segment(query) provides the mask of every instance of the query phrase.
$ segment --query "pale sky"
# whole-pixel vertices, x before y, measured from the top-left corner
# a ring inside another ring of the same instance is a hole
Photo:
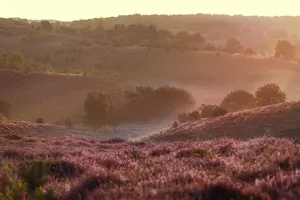
[[[235,14],[267,16],[292,15],[300,15],[300,0],[217,0],[83,0],[85,1],[77,0],[0,0],[0,4],[1,8],[0,17],[17,17],[31,19],[44,19],[71,20],[105,17],[132,14],[138,13],[141,14],[191,14],[202,13],[235,15]]]

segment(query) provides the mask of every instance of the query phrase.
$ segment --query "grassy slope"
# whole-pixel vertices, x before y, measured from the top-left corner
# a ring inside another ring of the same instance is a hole
[[[265,135],[277,137],[286,137],[295,138],[299,137],[300,126],[298,122],[300,119],[300,102],[289,102],[291,103],[278,104],[244,111],[228,114],[224,116],[211,119],[206,119],[194,122],[185,123],[176,128],[171,128],[159,134],[150,136],[150,140],[159,141],[193,140],[217,137],[224,137],[241,138],[245,139],[249,138],[258,137]]]
[[[62,117],[69,116],[73,114],[77,114],[83,110],[83,103],[88,91],[97,90],[107,91],[118,88],[121,88],[124,84],[116,81],[110,80],[104,77],[92,77],[76,76],[56,75],[34,74],[27,74],[18,72],[6,71],[0,71],[0,98],[4,98],[11,102],[13,106],[12,113],[12,118],[17,119],[23,119],[30,120],[34,119],[38,116],[43,116],[48,121],[55,121]]]

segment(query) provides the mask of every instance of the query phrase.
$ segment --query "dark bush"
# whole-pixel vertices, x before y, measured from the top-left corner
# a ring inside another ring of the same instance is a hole
[[[124,139],[118,138],[113,138],[106,140],[100,142],[102,143],[115,144],[119,143],[128,142]]]
[[[46,178],[49,173],[50,169],[51,163],[43,161],[34,161],[30,163],[23,163],[19,165],[19,174],[22,179],[28,184],[28,187],[29,191],[34,191],[36,188],[41,186],[45,184],[46,182]]]
[[[68,118],[64,118],[56,122],[56,125],[61,125],[65,126],[70,127],[74,126],[75,124],[71,117],[66,117]]]
[[[200,110],[201,116],[202,117],[204,118],[213,117],[221,116],[227,114],[227,111],[224,109],[216,105],[210,105],[202,104],[202,105],[199,110]]]
[[[7,119],[1,112],[0,114],[0,123],[2,121],[6,121]]]
[[[150,152],[150,156],[155,157],[157,157],[168,154],[172,151],[171,150],[166,148],[162,148],[158,149],[154,149]]]
[[[101,176],[91,177],[87,179],[82,183],[79,185],[75,187],[66,195],[66,199],[69,200],[79,200],[86,199],[88,193],[90,193],[99,187],[99,186],[104,185],[111,184],[111,183],[119,185],[123,184],[122,183],[122,182],[117,176],[111,175],[107,175],[109,176]]]
[[[45,122],[44,118],[40,117],[39,116],[36,120],[36,123],[40,124],[44,124]]]
[[[0,114],[1,116],[1,114],[5,116],[5,118],[8,118],[10,114],[11,107],[12,107],[10,103],[8,101],[1,99],[0,100]],[[1,119],[2,118],[4,118],[0,116],[0,121]]]
[[[64,161],[59,161],[52,163],[50,170],[50,174],[54,177],[59,179],[68,178],[72,178],[80,176],[84,171],[82,168],[75,164],[70,162]]]

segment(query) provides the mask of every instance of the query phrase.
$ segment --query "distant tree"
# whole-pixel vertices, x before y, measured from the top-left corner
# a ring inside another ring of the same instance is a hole
[[[251,48],[247,48],[247,50],[246,48],[244,52],[246,53],[244,54],[253,55],[255,54],[255,51]]]
[[[43,29],[49,32],[53,32],[53,28],[54,29],[52,24],[48,21],[44,20],[45,21],[41,21],[41,25],[42,29]]]
[[[220,106],[229,112],[233,112],[251,108],[255,107],[256,101],[255,96],[248,92],[244,90],[238,90],[231,92],[225,97]]]
[[[62,73],[67,74],[71,73],[71,68],[68,66],[66,66],[62,71]]]
[[[36,123],[40,124],[44,124],[45,122],[44,118],[40,117],[39,116],[36,120]]]
[[[10,115],[11,107],[12,107],[10,103],[8,101],[1,99],[0,100],[0,113],[4,115],[4,116],[8,118]]]
[[[147,37],[151,43],[152,42],[155,41],[158,37],[158,32],[155,26],[152,25],[148,27],[147,30]]]
[[[86,115],[86,120],[87,124],[91,125],[94,127],[99,127],[107,124],[111,115],[113,108],[113,101],[110,95],[108,94],[94,92],[90,92],[87,96],[84,103],[84,108]]]
[[[215,45],[214,45],[210,43],[208,43],[207,45],[206,43],[205,50],[208,51],[216,51],[216,49]]]
[[[228,39],[225,45],[225,47],[224,47],[226,52],[231,53],[238,53],[243,51],[243,47],[239,41],[235,38],[230,38],[232,39]]]
[[[186,31],[181,31],[176,34],[176,38],[180,41],[188,40],[190,36],[188,32]]]
[[[296,47],[292,45],[289,41],[285,40],[279,40],[277,43],[275,50],[275,54],[274,57],[279,58],[283,58],[287,60],[291,60],[291,59],[295,58],[296,52]]]
[[[171,116],[175,113],[180,112],[181,110],[189,108],[195,104],[195,101],[191,94],[186,90],[170,86],[164,86],[154,89],[150,87],[144,86],[138,86],[132,91],[127,89],[124,93],[124,99],[125,103],[118,109],[120,118],[125,121],[146,121],[155,119],[159,119]]]
[[[255,93],[256,101],[256,105],[259,106],[263,106],[275,104],[280,103],[284,103],[286,100],[286,95],[277,84],[270,83],[258,88]]]

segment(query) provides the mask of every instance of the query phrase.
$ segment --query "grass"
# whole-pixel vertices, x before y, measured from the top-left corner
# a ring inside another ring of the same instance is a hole
[[[44,137],[19,135],[18,141],[6,135],[0,135],[1,165],[6,165],[13,169],[17,169],[20,163],[29,162],[36,160],[52,163],[50,173],[46,180],[45,189],[52,189],[57,198],[77,199],[78,195],[84,196],[88,195],[91,198],[102,198],[115,197],[115,199],[181,199],[190,197],[186,199],[196,199],[200,198],[213,199],[228,195],[228,199],[250,199],[254,196],[258,199],[267,199],[275,196],[279,199],[288,195],[297,194],[300,183],[300,176],[298,171],[300,160],[300,145],[288,139],[258,138],[246,141],[240,141],[229,139],[221,139],[198,142],[165,142],[161,143],[139,142],[131,142],[119,139],[113,139],[105,141],[92,139],[59,137]],[[213,192],[218,190],[220,194]],[[29,138],[32,142],[27,142]]]

